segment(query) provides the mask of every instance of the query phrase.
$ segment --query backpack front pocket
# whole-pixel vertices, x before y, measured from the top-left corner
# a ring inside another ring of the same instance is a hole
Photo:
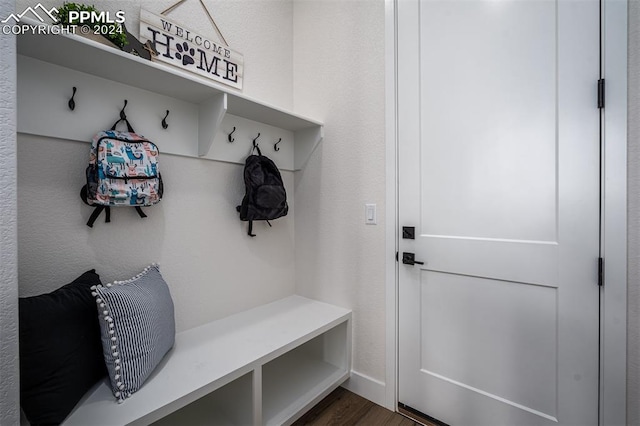
[[[96,203],[106,205],[123,205],[140,206],[156,204],[162,196],[162,188],[157,167],[158,150],[156,145],[144,139],[131,141],[109,136],[105,136],[98,141],[97,170],[99,182],[95,195]]]
[[[145,140],[132,142],[108,137],[104,137],[98,143],[98,163],[102,166],[105,176],[110,179],[137,179],[141,180],[146,179],[153,179],[158,177],[157,166],[157,160],[158,150],[155,144]]]
[[[269,209],[276,209],[284,207],[286,204],[286,195],[284,187],[276,185],[263,185],[257,188],[255,199],[255,205]]]

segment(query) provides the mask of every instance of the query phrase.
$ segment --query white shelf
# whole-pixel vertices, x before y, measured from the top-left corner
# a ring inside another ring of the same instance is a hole
[[[338,386],[342,382],[348,378],[348,373],[345,366],[337,366],[322,359],[324,347],[320,346],[319,351],[311,352],[301,348],[295,349],[265,365],[262,372],[263,388],[263,417],[265,425],[281,425],[295,421],[299,416],[303,414],[312,406]]]
[[[239,426],[253,424],[252,414],[253,410],[252,401],[252,374],[249,373],[217,390],[154,423],[153,426],[199,426],[203,425],[230,426],[235,425]]]
[[[260,123],[285,131],[284,138],[292,138],[292,150],[295,146],[295,155],[291,155],[291,164],[281,168],[293,170],[301,169],[323,136],[323,124],[319,121],[299,115],[249,97],[204,78],[161,63],[152,62],[73,34],[36,34],[26,33],[17,36],[17,50],[19,55],[97,78],[94,84],[102,87],[105,93],[122,86],[149,92],[158,96],[172,99],[180,103],[192,104],[199,109],[199,117],[193,117],[200,132],[198,139],[192,141],[194,147],[193,152],[174,152],[173,147],[162,140],[157,141],[163,152],[203,157],[208,153],[213,143],[225,139],[220,137],[222,122],[226,114],[243,118],[256,123],[250,132],[260,132]],[[18,131],[46,136],[68,138],[69,124],[57,119],[61,128],[68,128],[59,135],[55,126],[27,126],[27,122],[38,121],[33,118],[18,115]],[[66,103],[57,99],[65,93],[71,94],[71,87],[58,87],[62,92],[48,97],[38,96],[35,100],[25,99],[18,90],[18,104],[30,102],[28,110],[30,115],[38,103],[45,103],[47,111],[54,112],[59,108],[64,109]],[[44,79],[49,86],[58,86],[58,82],[45,70],[39,71],[47,75]],[[144,101],[148,107],[158,106],[158,101],[147,97]],[[86,140],[86,134],[76,131],[76,140]],[[221,161],[243,162],[244,158],[231,159],[224,157]],[[18,77],[19,81],[25,65],[18,64]],[[175,113],[169,116],[169,123],[175,120]],[[26,23],[43,25],[25,18]],[[159,139],[163,139],[163,132],[158,132]],[[26,83],[34,84],[40,77]],[[149,137],[148,131],[138,130]],[[128,99],[134,104],[136,99]],[[79,106],[75,112],[78,117]],[[125,89],[123,93],[132,92]],[[97,128],[93,133],[103,129]]]
[[[97,419],[104,419],[104,424],[149,424],[162,418],[241,378],[245,380],[247,374],[252,374],[254,399],[258,404],[262,397],[262,369],[264,364],[267,378],[264,384],[272,386],[271,373],[280,370],[279,363],[270,364],[273,360],[290,352],[298,364],[305,363],[305,359],[325,359],[323,355],[312,355],[328,341],[327,359],[335,368],[324,370],[325,366],[317,362],[310,366],[309,377],[304,380],[306,388],[328,389],[337,386],[348,377],[350,369],[350,310],[297,296],[296,295],[177,334],[174,347],[141,389],[121,404],[117,403],[106,381],[102,382],[87,394],[65,421],[64,425],[79,425],[96,424]],[[254,418],[257,424],[265,424],[260,414],[261,407],[254,406]],[[283,376],[283,380],[297,381],[295,377]],[[342,363],[334,361],[338,358],[343,357]],[[271,394],[266,399],[270,402]]]
[[[71,34],[51,35],[24,33],[17,38],[18,54],[38,59],[50,63],[153,92],[192,103],[199,104],[220,93],[226,93],[229,97],[229,113],[288,130],[295,131],[314,126],[322,126],[321,122],[295,114],[230,90],[214,82],[163,64],[147,60],[101,44],[89,39]]]

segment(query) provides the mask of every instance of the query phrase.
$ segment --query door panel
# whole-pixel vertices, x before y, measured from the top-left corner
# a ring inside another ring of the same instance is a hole
[[[422,201],[439,200],[422,211],[423,231],[427,234],[517,240],[556,241],[556,161],[557,157],[556,130],[557,102],[556,83],[556,4],[552,1],[503,1],[425,1],[420,10],[420,44],[424,55],[420,55],[420,77],[421,129],[428,134],[429,143],[421,146],[421,175]],[[536,210],[535,221],[528,213]]]
[[[522,286],[511,282],[424,271],[421,275],[422,308],[421,329],[421,340],[430,344],[421,354],[421,372],[485,393],[494,398],[508,398],[509,403],[518,404],[552,416],[556,416],[556,362],[557,320],[555,313],[557,308],[556,289],[547,287],[527,285]],[[451,330],[465,330],[465,333],[452,333]],[[439,350],[428,350],[432,345]]]
[[[416,240],[400,240],[400,250],[414,252],[424,266],[401,265],[399,279],[399,402],[453,425],[510,425],[597,424],[598,380],[598,302],[597,269],[599,225],[599,114],[595,102],[599,69],[598,32],[599,6],[597,0],[403,0],[398,2],[398,56],[399,210],[400,226],[416,226]]]

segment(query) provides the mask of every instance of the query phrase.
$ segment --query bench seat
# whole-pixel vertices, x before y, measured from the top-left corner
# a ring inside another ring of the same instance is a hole
[[[85,395],[65,421],[63,425],[113,425],[150,424],[217,391],[224,393],[227,388],[246,388],[240,394],[249,395],[249,401],[225,402],[225,423],[245,424],[248,417],[251,424],[286,424],[292,422],[349,377],[351,352],[351,311],[346,309],[298,296],[291,296],[177,334],[175,345],[142,388],[121,404],[117,403],[106,378]],[[206,418],[215,423],[216,414],[213,409]]]

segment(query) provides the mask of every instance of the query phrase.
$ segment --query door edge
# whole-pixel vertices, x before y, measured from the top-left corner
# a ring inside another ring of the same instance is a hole
[[[397,20],[396,13],[398,0],[385,0],[385,140],[386,166],[386,198],[385,261],[386,325],[386,344],[385,407],[396,412],[398,408],[398,323],[398,268],[395,256],[398,246],[397,152],[397,56]]]
[[[627,44],[628,0],[601,0],[602,74],[607,83],[607,92],[605,100],[603,134],[604,147],[603,184],[603,217],[602,221],[603,237],[602,249],[605,261],[604,283],[601,300],[601,354],[600,425],[627,425],[627,228]]]

